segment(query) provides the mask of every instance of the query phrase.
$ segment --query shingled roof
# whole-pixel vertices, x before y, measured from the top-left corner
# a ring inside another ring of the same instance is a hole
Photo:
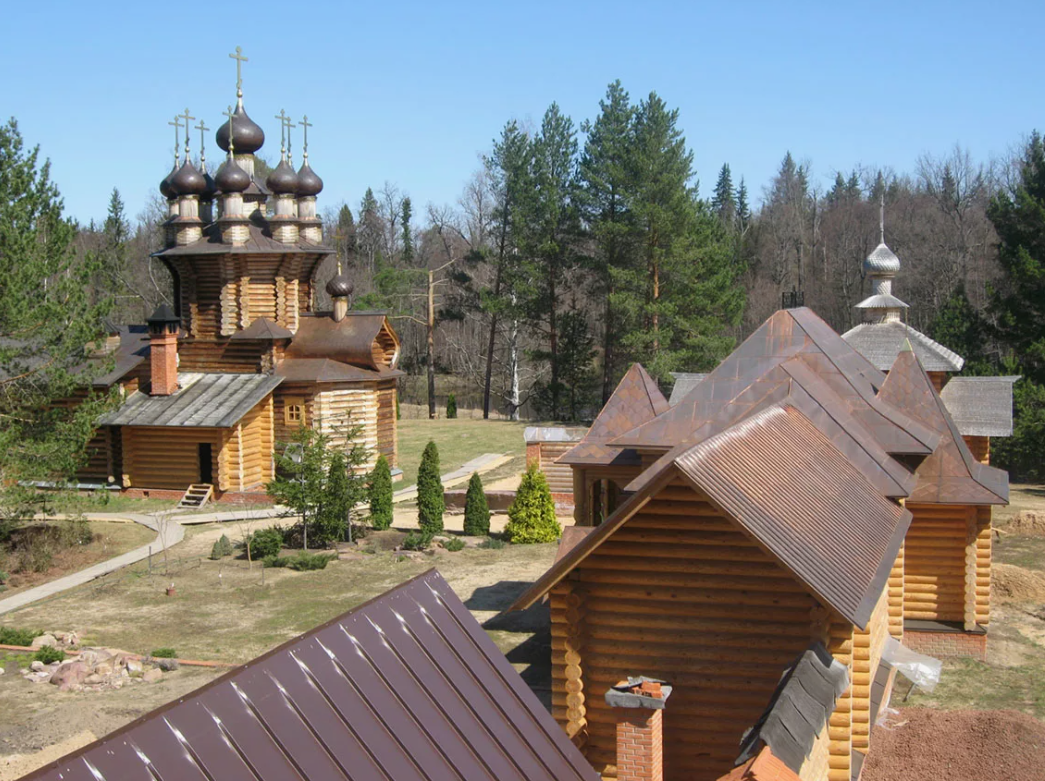
[[[1017,376],[971,376],[950,378],[939,395],[962,435],[971,436],[1007,437],[1013,434],[1013,384],[1021,378]]]
[[[879,394],[883,399],[896,406],[901,406],[943,435],[935,451],[920,463],[915,472],[918,479],[916,488],[908,498],[909,502],[960,504],[1006,504],[1008,500],[1008,477],[1007,472],[979,463],[971,453],[909,342],[898,356]]]
[[[878,323],[863,323],[846,332],[841,337],[881,371],[888,371],[908,339],[926,371],[959,372],[964,364],[964,358],[902,322],[896,321]]]
[[[756,414],[646,471],[654,474],[641,491],[634,493],[615,513],[558,560],[512,607],[521,610],[536,601],[625,523],[671,479],[681,475],[780,562],[817,597],[859,627],[865,629],[910,523],[911,513],[884,497],[860,472],[795,406],[779,403]]]
[[[672,376],[675,381],[672,387],[669,399],[669,405],[674,406],[680,402],[693,388],[707,376],[707,373],[671,372]]]
[[[608,464],[621,462],[638,463],[638,459],[633,457],[622,449],[608,446],[609,441],[639,425],[653,419],[669,409],[669,405],[656,383],[640,363],[635,363],[628,370],[580,443],[559,458],[558,463],[575,464]]]
[[[520,781],[596,781],[600,779],[438,573],[433,569],[293,640],[180,699],[26,777],[35,781],[105,781],[109,779],[208,779],[264,781],[271,779],[394,779],[398,781],[457,779]]]

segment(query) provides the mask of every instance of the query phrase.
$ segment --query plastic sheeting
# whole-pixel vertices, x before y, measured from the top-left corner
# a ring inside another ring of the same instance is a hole
[[[938,659],[914,651],[899,643],[895,638],[889,637],[883,649],[882,659],[888,663],[916,686],[927,692],[933,691],[940,679],[942,667],[942,662]]]

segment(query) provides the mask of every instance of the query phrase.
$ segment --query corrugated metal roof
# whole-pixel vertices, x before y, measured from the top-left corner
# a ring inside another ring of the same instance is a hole
[[[675,474],[683,475],[750,534],[823,601],[861,628],[865,627],[884,585],[910,522],[910,513],[884,497],[861,473],[796,407],[789,404],[771,406],[680,454],[664,458],[645,473],[647,481],[642,490],[633,494],[615,513],[562,558],[516,601],[512,608],[524,608],[533,603],[627,521]]]
[[[634,363],[628,370],[580,443],[558,459],[558,463],[612,465],[642,463],[635,453],[608,445],[610,440],[667,411],[669,406],[655,381],[639,363]]]
[[[698,383],[708,376],[708,373],[694,373],[672,372],[672,376],[675,380],[668,400],[669,406],[674,406],[680,402]]]
[[[35,781],[106,781],[110,779],[207,779],[264,781],[279,779],[393,779],[399,781],[455,779],[513,781],[596,781],[600,779],[437,572],[432,570],[229,673],[201,689],[26,777]]]
[[[99,425],[169,427],[231,427],[283,381],[283,377],[271,375],[245,374],[206,374],[180,373],[178,392],[168,396],[152,396],[140,391],[131,394],[118,409],[99,418]]]
[[[856,304],[854,308],[859,309],[908,309],[909,307],[905,302],[890,294],[880,294],[871,296]]]
[[[898,257],[883,241],[879,243],[863,262],[863,267],[866,272],[873,275],[878,274],[894,274],[900,270],[900,261]]]
[[[908,498],[908,502],[959,504],[1005,504],[1008,500],[1008,475],[1004,471],[979,463],[971,453],[926,372],[909,346],[898,356],[879,394],[884,400],[906,409],[942,434],[941,443],[916,468],[917,485]]]
[[[904,323],[895,322],[865,323],[857,326],[842,335],[843,339],[881,371],[888,371],[903,348],[905,341],[909,339],[924,368],[929,371],[959,372],[964,364],[964,358]]]
[[[1020,376],[997,376],[993,377],[954,377],[947,382],[940,394],[947,409],[962,435],[973,436],[1005,437],[1013,435],[1013,384]]]

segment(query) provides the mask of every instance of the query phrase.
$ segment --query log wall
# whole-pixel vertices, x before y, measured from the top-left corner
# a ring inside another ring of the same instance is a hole
[[[852,737],[853,722],[852,703],[853,687],[852,686],[837,700],[835,709],[829,718],[828,773],[828,781],[851,781],[852,757],[853,744]],[[825,646],[835,659],[847,666],[851,681],[853,672],[854,626],[832,610],[828,619],[828,627],[825,640]]]
[[[897,558],[890,573],[887,585],[888,603],[888,624],[889,634],[897,640],[902,640],[903,636],[904,600],[904,546],[901,545]]]
[[[882,592],[866,630],[853,628],[853,660],[851,672],[852,732],[852,749],[866,755],[869,749],[871,726],[870,722],[871,694],[872,683],[877,672],[885,642],[890,633],[889,629],[890,619],[889,611],[890,603],[888,589]]]
[[[377,459],[378,445],[378,392],[376,387],[360,387],[356,385],[351,387],[324,389],[317,394],[314,400],[315,427],[330,438],[331,446],[345,449],[351,428],[362,427],[355,440],[366,449],[367,459],[363,467],[367,470],[372,469]]]
[[[378,383],[377,388],[377,432],[378,452],[384,456],[392,467],[397,466],[398,450],[398,442],[396,408],[397,387],[395,380]]]
[[[184,490],[191,484],[200,482],[199,454],[198,447],[201,442],[211,444],[212,472],[219,490],[229,490],[230,485],[226,458],[222,457],[223,446],[229,434],[228,429],[196,428],[125,427],[121,428],[124,468],[123,487]]]
[[[570,734],[584,733],[584,753],[600,773],[615,778],[615,718],[602,699],[607,688],[628,674],[643,674],[668,680],[675,688],[664,717],[665,779],[716,779],[732,768],[742,734],[755,723],[767,705],[783,670],[809,645],[812,615],[818,604],[791,575],[686,483],[670,484],[575,569],[567,581],[551,593],[553,681],[553,714]]]
[[[539,445],[539,458],[538,467],[545,475],[552,493],[573,494],[573,475],[570,465],[557,463],[556,460],[578,444],[574,441],[566,442],[547,442],[541,441]]]
[[[986,464],[990,464],[990,438],[985,436],[964,436],[963,438],[972,455],[980,462]]]
[[[227,436],[227,445],[223,454],[229,479],[230,491],[244,491],[261,489],[273,476],[273,462],[272,453],[274,445],[273,416],[274,406],[271,395],[252,409]]]

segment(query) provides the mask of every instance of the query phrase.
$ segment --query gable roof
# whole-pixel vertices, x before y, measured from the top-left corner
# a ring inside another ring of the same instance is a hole
[[[799,775],[778,758],[774,756],[769,746],[765,746],[755,757],[736,767],[725,775],[720,777],[717,781],[802,781]]]
[[[677,405],[665,413],[611,441],[612,446],[666,451],[685,441],[703,439],[702,431],[715,431],[762,407],[772,395],[777,402],[788,393],[779,386],[787,381],[787,375],[779,369],[784,362],[800,356],[827,381],[856,417],[860,418],[887,451],[898,454],[929,454],[940,435],[875,397],[885,377],[808,308],[779,310],[773,315],[700,383]]]
[[[880,370],[888,371],[904,347],[905,340],[909,340],[920,361],[927,371],[959,372],[964,364],[964,358],[900,321],[888,321],[879,323],[864,323],[856,326],[843,334],[842,338]]]
[[[292,332],[268,318],[262,317],[254,320],[246,329],[238,331],[231,336],[229,340],[256,340],[271,341],[283,339],[291,339],[295,336]]]
[[[1013,433],[1013,384],[1020,376],[952,377],[939,394],[952,418],[963,436],[1009,437]]]
[[[695,373],[673,372],[671,374],[675,381],[672,387],[669,399],[669,405],[674,406],[680,402],[693,388],[707,376],[707,373]]]
[[[525,608],[536,601],[616,531],[674,477],[680,476],[697,488],[820,599],[858,627],[866,627],[910,523],[911,514],[894,502],[884,498],[837,448],[795,406],[780,403],[755,414],[728,429],[649,469],[657,473],[608,519],[563,556],[513,604],[513,609]]]
[[[413,780],[446,778],[578,781],[596,781],[600,779],[438,573],[433,569],[236,669],[200,689],[26,777],[33,780],[92,781],[135,778],[308,779],[347,778]]]
[[[272,392],[284,380],[280,376],[252,374],[180,373],[178,390],[172,395],[155,396],[139,391],[132,393],[119,408],[101,417],[98,425],[169,427],[208,427],[225,428],[233,426],[257,404]]]
[[[285,354],[286,358],[328,359],[374,370],[385,369],[374,360],[373,347],[383,328],[388,327],[385,312],[350,312],[340,321],[336,321],[327,313],[304,314],[299,318],[298,327],[293,340],[287,348]]]
[[[557,462],[568,464],[599,464],[616,463],[623,459],[630,463],[634,461],[619,448],[606,446],[609,441],[639,425],[669,410],[669,405],[656,383],[640,363],[634,363],[628,370],[580,443],[560,457]]]
[[[950,504],[1006,504],[1008,500],[1008,475],[1001,470],[979,463],[972,454],[909,342],[897,357],[879,394],[886,401],[906,409],[942,434],[942,440],[933,453],[923,460],[914,471],[919,481],[907,501]]]

